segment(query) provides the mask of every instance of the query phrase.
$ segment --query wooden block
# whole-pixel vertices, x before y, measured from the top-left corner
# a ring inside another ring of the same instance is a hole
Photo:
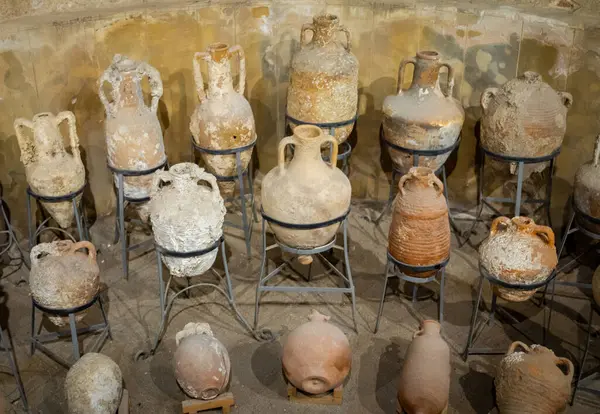
[[[119,406],[117,414],[129,414],[129,395],[127,390],[123,388],[121,402]]]
[[[328,393],[316,396],[310,395],[305,393],[300,390],[296,389],[293,385],[288,383],[288,387],[287,389],[289,400],[297,403],[308,404],[331,405],[342,405],[343,390],[343,386],[341,385],[332,391]]]
[[[199,412],[213,409],[218,408],[222,408],[222,412],[225,414],[229,414],[231,410],[231,406],[235,405],[233,394],[230,392],[226,392],[211,400],[186,400],[182,402],[182,414],[195,414]]]

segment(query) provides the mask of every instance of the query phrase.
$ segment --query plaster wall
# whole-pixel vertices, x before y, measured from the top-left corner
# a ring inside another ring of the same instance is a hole
[[[390,163],[380,149],[378,136],[383,98],[395,91],[398,65],[403,58],[413,56],[417,50],[432,49],[439,51],[456,69],[455,95],[463,104],[467,114],[461,146],[450,162],[449,188],[452,201],[473,207],[476,199],[475,148],[474,125],[480,115],[479,98],[485,87],[498,86],[525,70],[536,70],[556,89],[573,93],[575,103],[569,113],[568,129],[556,169],[553,205],[555,218],[560,219],[578,166],[591,158],[595,133],[600,132],[600,27],[598,2],[578,0],[578,11],[564,1],[513,0],[502,2],[512,7],[498,7],[495,2],[473,3],[404,1],[375,2],[358,0],[334,1],[201,1],[193,2],[122,0],[76,1],[40,0],[35,1],[9,0],[2,3],[0,30],[0,184],[16,225],[25,228],[25,172],[19,160],[20,153],[12,124],[16,117],[30,118],[37,112],[69,110],[75,113],[90,187],[85,195],[99,215],[112,213],[115,203],[113,185],[106,163],[106,151],[103,131],[104,111],[97,96],[96,81],[116,53],[147,61],[161,72],[165,92],[159,106],[159,117],[164,130],[166,150],[171,164],[192,159],[188,123],[197,101],[192,72],[192,55],[216,41],[242,45],[247,55],[247,97],[253,107],[259,140],[257,144],[259,173],[265,173],[276,165],[277,143],[285,134],[284,116],[291,55],[299,45],[300,26],[322,11],[337,14],[352,33],[353,51],[360,61],[360,91],[357,139],[351,162],[351,179],[354,198],[385,200],[388,194]],[[490,170],[490,190],[501,189],[508,176],[504,170]]]

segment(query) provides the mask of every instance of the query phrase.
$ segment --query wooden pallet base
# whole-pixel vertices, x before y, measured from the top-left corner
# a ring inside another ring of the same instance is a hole
[[[308,404],[331,405],[342,405],[343,389],[343,385],[341,385],[330,392],[322,395],[315,396],[307,394],[298,389],[291,384],[288,383],[287,389],[289,400],[297,403]]]
[[[222,408],[223,414],[229,414],[231,411],[231,407],[235,404],[233,394],[230,392],[226,392],[211,400],[186,400],[182,402],[182,414],[195,414],[199,412],[218,408]]]
[[[127,390],[123,388],[121,402],[118,409],[117,414],[129,414],[129,395]]]

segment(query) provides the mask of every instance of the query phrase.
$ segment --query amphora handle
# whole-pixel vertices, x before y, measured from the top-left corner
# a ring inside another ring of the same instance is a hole
[[[75,158],[81,161],[79,142],[79,139],[76,130],[76,119],[74,114],[70,111],[64,111],[56,114],[55,124],[58,128],[61,123],[66,120],[68,124],[69,130],[69,139],[72,153]]]
[[[236,45],[229,48],[228,52],[230,57],[234,55],[238,55],[239,65],[239,79],[237,87],[235,89],[240,95],[244,95],[246,76],[246,65],[245,54],[243,49],[240,45]]]
[[[490,232],[490,236],[494,235],[500,230],[504,231],[505,230],[509,227],[511,223],[511,219],[507,217],[502,216],[495,219],[494,219],[491,225]],[[503,227],[498,228],[502,225]]]
[[[483,113],[487,113],[490,101],[496,96],[499,90],[499,88],[491,87],[486,89],[485,89],[481,96],[480,101]]]
[[[524,343],[520,341],[515,341],[510,345],[506,355],[509,355],[515,352],[516,352],[517,348],[522,348],[527,354],[531,351],[530,347]]]
[[[201,70],[200,63],[200,59],[205,60],[211,56],[208,52],[196,52],[193,59],[194,79],[196,84],[196,88],[199,100],[201,103],[205,101],[207,97],[206,98],[206,93],[204,87],[204,82]]]
[[[158,105],[159,101],[163,94],[163,86],[159,71],[155,68],[149,64],[145,62],[141,62],[138,67],[138,72],[143,76],[148,76],[149,81],[151,89],[151,100],[150,109],[153,113],[157,113]]]
[[[84,248],[88,249],[88,258],[89,258],[91,262],[96,260],[97,256],[97,251],[95,247],[91,242],[83,240],[73,244],[72,245],[70,249],[70,253],[74,253],[78,250]]]
[[[32,139],[28,139],[24,133],[23,128],[30,128],[33,132],[34,126],[33,122],[23,118],[17,118],[13,124],[17,138],[21,153],[21,161],[24,165],[26,167],[35,160],[35,147]]]
[[[403,89],[405,68],[408,64],[413,64],[411,65],[416,66],[416,58],[412,57],[414,58],[411,58],[403,59],[400,64],[398,71],[398,75],[397,94],[401,94]]]

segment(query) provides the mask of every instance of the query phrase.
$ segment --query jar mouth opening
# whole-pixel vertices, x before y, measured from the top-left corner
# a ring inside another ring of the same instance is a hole
[[[427,50],[425,51],[421,51],[417,52],[417,57],[421,59],[432,60],[439,60],[440,58],[440,54],[436,51]]]
[[[411,167],[410,171],[409,172],[412,176],[419,177],[426,177],[433,173],[433,170],[427,167]]]
[[[314,20],[313,18],[315,24],[328,25],[332,25],[337,23],[339,19],[338,20],[338,16],[331,14],[326,13],[328,14],[324,14],[314,17]]]
[[[213,43],[208,46],[208,51],[211,52],[218,52],[227,50],[229,47],[229,45],[225,43],[221,42],[216,42],[218,43]]]
[[[197,169],[198,167],[196,164],[187,162],[183,162],[185,163],[179,163],[174,165],[169,169],[169,173],[174,176],[180,177],[184,177],[191,176],[193,171]]]
[[[301,139],[307,140],[311,140],[319,137],[322,135],[322,131],[319,127],[312,125],[302,125],[295,127],[293,131],[294,135]]]

